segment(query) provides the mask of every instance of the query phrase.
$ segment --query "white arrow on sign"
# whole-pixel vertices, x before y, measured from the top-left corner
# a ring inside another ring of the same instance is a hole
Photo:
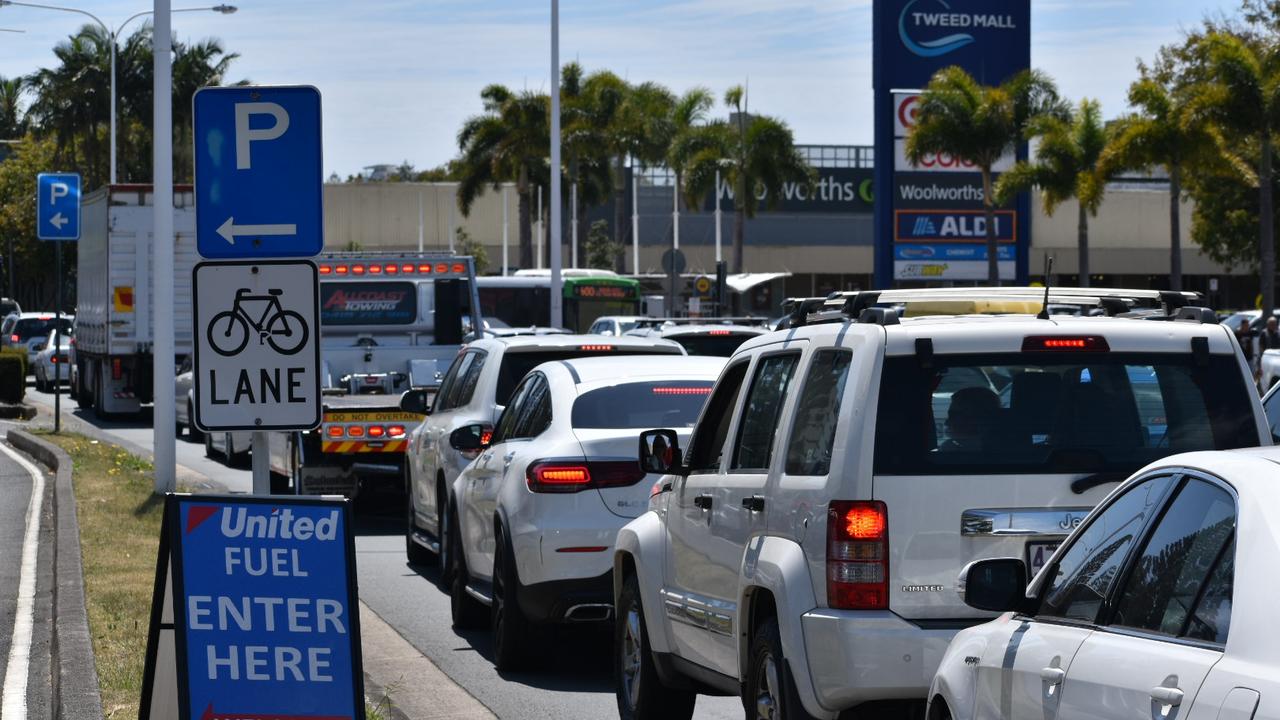
[[[64,218],[60,211],[53,216],[48,220],[53,226],[59,230],[62,230],[64,225],[70,222],[70,218]]]
[[[234,225],[234,217],[230,217],[220,226],[216,232],[234,246],[236,236],[296,235],[297,231],[295,224]]]

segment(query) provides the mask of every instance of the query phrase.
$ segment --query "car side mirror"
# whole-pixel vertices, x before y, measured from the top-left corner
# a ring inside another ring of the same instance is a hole
[[[412,389],[402,393],[399,406],[402,411],[422,415],[429,415],[430,411],[431,403],[428,391],[424,389]]]
[[[959,590],[964,603],[976,609],[999,612],[1016,611],[1026,608],[1027,567],[1021,559],[1011,558],[1001,558],[974,561],[965,566],[959,577]]]
[[[668,429],[644,431],[639,437],[639,463],[643,471],[650,474],[684,474],[683,459],[676,431]]]
[[[488,447],[492,438],[492,431],[480,424],[471,424],[456,429],[449,436],[450,445],[453,449],[464,452],[478,452]]]

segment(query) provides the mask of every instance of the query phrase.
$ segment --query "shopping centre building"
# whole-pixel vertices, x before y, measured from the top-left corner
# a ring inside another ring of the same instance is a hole
[[[818,174],[817,186],[786,188],[774,209],[763,209],[745,224],[744,270],[757,276],[747,286],[755,296],[745,306],[759,308],[775,307],[782,296],[817,295],[840,289],[870,289],[873,284],[874,228],[872,211],[874,158],[872,148],[861,146],[800,146]],[[466,218],[456,209],[454,183],[355,182],[325,185],[325,242],[328,249],[401,250],[448,249],[458,227],[486,247],[490,273],[502,271],[504,227],[510,268],[519,263],[516,189],[486,190]],[[1110,184],[1098,215],[1089,221],[1091,282],[1096,286],[1167,288],[1170,263],[1168,185],[1158,178],[1130,178]],[[639,274],[662,274],[662,255],[673,247],[673,180],[665,168],[637,172],[638,184],[625,193],[626,272],[636,273],[631,228],[638,227]],[[1030,279],[1040,282],[1046,257],[1054,257],[1054,283],[1077,284],[1077,208],[1074,202],[1064,203],[1049,217],[1036,197],[1014,233],[1028,233]],[[1190,241],[1192,203],[1182,203],[1184,288],[1205,293],[1216,308],[1252,306],[1258,282],[1246,267],[1228,269],[1213,262]],[[680,208],[679,247],[685,258],[685,274],[714,273],[717,235],[714,203],[709,197],[700,208]],[[941,174],[915,187],[897,183],[896,192],[943,204],[953,195],[975,192]],[[731,261],[735,218],[729,198],[721,202],[721,254]],[[590,209],[588,218],[613,223],[613,203]],[[958,232],[980,246],[982,229],[961,222]],[[572,265],[571,231],[566,214],[564,263]],[[581,237],[578,257],[585,263],[585,237]]]

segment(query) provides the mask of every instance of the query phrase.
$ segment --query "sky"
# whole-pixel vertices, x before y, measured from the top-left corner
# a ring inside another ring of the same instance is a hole
[[[215,37],[241,56],[232,66],[230,81],[246,79],[259,84],[310,84],[323,93],[324,171],[344,177],[372,164],[409,162],[419,169],[437,166],[457,156],[456,134],[464,119],[481,111],[479,91],[489,83],[547,91],[550,71],[549,3],[524,0],[224,0],[240,7],[233,16],[204,11],[175,13],[172,27],[181,40]],[[751,110],[783,118],[803,144],[871,144],[873,131],[871,112],[871,0],[564,0],[560,3],[562,63],[577,59],[588,72],[607,68],[633,81],[659,81],[677,92],[703,85],[720,97],[730,85],[747,83]],[[1203,0],[1032,0],[1032,64],[1053,76],[1066,98],[1097,97],[1107,117],[1125,112],[1125,94],[1138,58],[1151,58],[1161,45],[1176,41],[1205,17],[1235,12],[1239,2]],[[13,77],[55,64],[52,46],[75,31],[85,18],[52,10],[0,6],[0,27],[24,33],[0,32],[0,76]],[[146,0],[44,0],[89,11],[112,27],[152,5]],[[173,1],[175,10],[199,4]],[[123,29],[126,35],[142,21],[135,20]]]

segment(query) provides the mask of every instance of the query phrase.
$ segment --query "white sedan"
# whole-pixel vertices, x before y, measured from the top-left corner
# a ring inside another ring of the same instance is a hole
[[[452,432],[451,443],[456,450],[480,454],[458,477],[453,486],[457,507],[446,539],[453,564],[452,602],[455,627],[479,626],[487,616],[494,634],[494,661],[500,670],[513,669],[534,658],[537,641],[529,636],[536,625],[565,622],[605,622],[612,617],[613,546],[619,528],[647,510],[651,490],[660,475],[649,475],[639,467],[637,431],[655,427],[691,429],[726,359],[692,358],[683,356],[622,356],[573,359],[541,363],[525,376],[489,437],[484,425],[468,425]]]
[[[36,389],[43,392],[53,392],[55,384],[70,383],[70,355],[72,348],[70,341],[70,337],[55,330],[36,355],[33,370]]]
[[[969,606],[1004,613],[993,621],[959,632],[945,653],[930,689],[929,720],[1028,718],[1055,720],[1141,718],[1160,720],[1259,720],[1280,718],[1280,649],[1275,641],[1275,558],[1280,555],[1280,448],[1178,454],[1146,467],[1120,486],[1072,533],[1028,587],[1022,559],[979,560],[961,573],[960,590]]]

